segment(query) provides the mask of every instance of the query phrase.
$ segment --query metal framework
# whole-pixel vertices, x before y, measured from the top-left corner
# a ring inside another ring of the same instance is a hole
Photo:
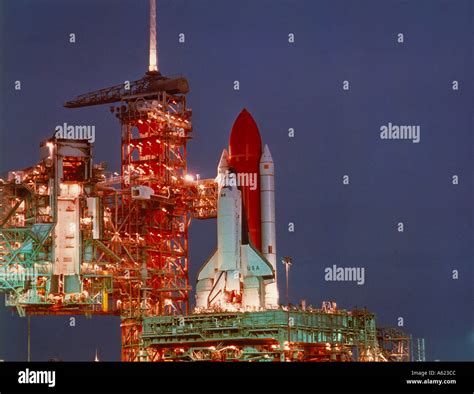
[[[396,328],[390,327],[379,327],[377,330],[377,334],[378,340],[382,348],[385,355],[389,361],[411,361],[411,344],[412,340],[411,337],[402,331]]]
[[[130,270],[127,274],[136,278],[136,283],[131,283],[131,278],[126,278],[124,285],[129,284],[129,291],[122,304],[122,359],[132,361],[137,359],[139,350],[138,335],[141,329],[141,319],[145,316],[188,313],[189,307],[188,301],[190,288],[188,277],[188,229],[190,218],[190,208],[185,198],[186,180],[186,143],[190,137],[191,125],[189,120],[191,113],[186,107],[185,97],[160,92],[152,99],[140,99],[115,108],[122,125],[122,196],[120,210],[120,229],[114,236],[114,242],[119,247],[120,255],[128,255],[134,265],[133,274]]]
[[[88,106],[108,104],[122,101],[133,100],[138,97],[154,96],[158,91],[165,91],[171,94],[186,94],[189,90],[189,86],[187,80],[183,77],[179,75],[170,78],[162,76],[159,72],[148,72],[143,78],[124,84],[117,85],[92,92],[83,94],[78,96],[73,100],[66,102],[64,106],[67,108],[78,108]]]
[[[299,310],[294,308],[289,311],[290,319],[288,321],[287,311],[282,309],[257,312],[213,313],[202,313],[186,316],[145,318],[143,322],[143,330],[142,334],[144,353],[151,361],[194,361],[199,360],[220,361],[386,361],[377,340],[374,314],[364,310],[334,310],[330,312],[320,309]],[[288,326],[290,335],[288,342]]]
[[[6,293],[6,305],[16,308],[21,316],[36,314],[96,314],[109,313],[107,301],[108,295],[112,290],[112,272],[108,266],[99,264],[95,254],[95,242],[90,235],[92,225],[86,209],[87,197],[93,194],[94,177],[99,172],[91,167],[91,145],[84,141],[70,141],[58,140],[45,142],[42,147],[42,161],[34,167],[8,173],[6,178],[0,180],[0,291]],[[81,261],[77,271],[65,274],[57,271],[60,256],[56,249],[58,241],[57,226],[61,214],[58,205],[62,202],[72,205],[79,215],[76,219],[80,234],[65,235],[76,245],[77,259]],[[79,195],[72,197],[66,194],[66,190],[76,190]]]

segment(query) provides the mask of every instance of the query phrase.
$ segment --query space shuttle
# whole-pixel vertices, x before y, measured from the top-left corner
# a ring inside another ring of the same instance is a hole
[[[198,274],[196,289],[196,307],[200,309],[215,309],[227,311],[271,309],[278,307],[278,299],[275,240],[276,236],[275,225],[274,171],[273,160],[267,145],[262,149],[260,135],[256,124],[249,112],[244,109],[237,118],[232,129],[228,151],[224,148],[217,170],[218,197],[217,202],[217,248],[204,264]]]

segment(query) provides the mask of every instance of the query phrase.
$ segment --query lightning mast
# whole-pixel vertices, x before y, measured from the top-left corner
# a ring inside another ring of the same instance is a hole
[[[156,0],[150,0],[150,40],[149,63],[149,73],[155,72],[159,72],[158,61],[157,45],[156,22]]]

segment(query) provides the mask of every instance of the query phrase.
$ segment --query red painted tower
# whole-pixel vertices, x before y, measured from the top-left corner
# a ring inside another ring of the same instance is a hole
[[[249,179],[254,176],[255,182],[254,188],[249,184],[244,182],[241,186],[243,205],[246,215],[250,240],[254,247],[261,251],[261,218],[260,195],[260,188],[259,165],[262,152],[262,146],[261,139],[257,124],[247,109],[243,109],[236,119],[232,128],[229,145],[229,165],[239,174],[249,176],[240,179]]]

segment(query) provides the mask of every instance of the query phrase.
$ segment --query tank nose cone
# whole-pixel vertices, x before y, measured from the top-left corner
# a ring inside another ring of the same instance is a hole
[[[229,146],[229,155],[236,160],[247,160],[251,157],[260,156],[262,151],[261,146],[262,145],[261,138],[256,122],[248,111],[244,108],[237,117],[233,125],[231,132]]]
[[[243,176],[243,184],[241,184],[242,196],[242,206],[245,211],[244,220],[246,220],[251,243],[259,250],[261,250],[261,219],[260,196],[260,178],[259,174],[260,160],[262,153],[262,144],[260,135],[257,124],[249,112],[244,108],[235,121],[231,131],[229,147],[229,165],[235,169],[236,173]],[[251,179],[254,179],[253,187],[250,183]]]

